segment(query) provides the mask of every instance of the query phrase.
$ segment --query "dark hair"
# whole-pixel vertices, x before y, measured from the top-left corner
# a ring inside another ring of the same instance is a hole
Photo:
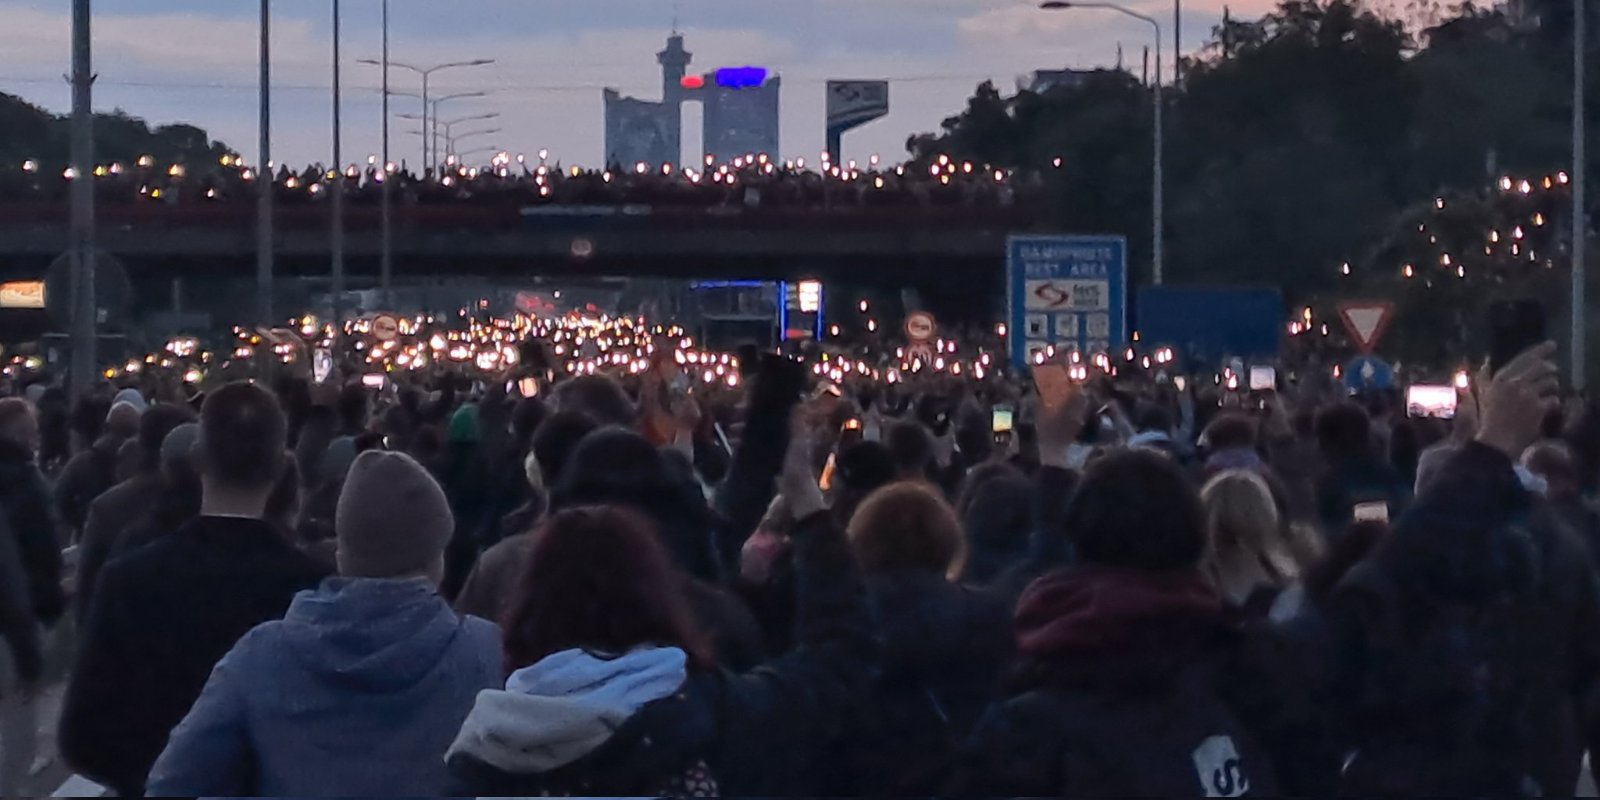
[[[140,448],[140,469],[146,472],[154,473],[160,469],[162,446],[168,434],[179,425],[191,422],[195,419],[195,414],[186,406],[170,404],[159,404],[149,409],[141,416],[137,440]]]
[[[587,414],[577,411],[560,411],[549,416],[538,425],[531,438],[531,448],[540,467],[545,487],[552,487],[560,478],[565,465],[582,439],[598,428],[598,423]]]
[[[234,382],[213,391],[206,399],[201,412],[201,470],[204,476],[225,486],[240,489],[259,489],[273,485],[281,475],[285,459],[286,420],[274,396],[253,383]]]
[[[628,426],[633,425],[636,419],[636,411],[626,392],[618,382],[606,375],[583,375],[559,385],[554,394],[555,405],[558,410],[575,410],[587,413],[601,423]]]
[[[1237,448],[1255,448],[1257,441],[1257,426],[1254,420],[1246,416],[1235,413],[1223,413],[1214,418],[1205,429],[1205,437],[1212,452]]]
[[[969,407],[958,415],[958,421],[956,427],[956,444],[968,463],[980,463],[988,460],[993,453],[995,438],[991,416],[975,408]]]
[[[652,521],[675,564],[697,578],[717,580],[718,569],[710,537],[713,517],[697,487],[692,493],[659,450],[637,433],[619,428],[603,428],[584,437],[575,448],[550,491],[550,507],[553,512],[578,506],[615,505],[639,510]]]
[[[0,398],[0,429],[5,428],[22,417],[36,417],[32,406],[24,399],[16,397]]]
[[[1166,433],[1170,433],[1174,427],[1171,413],[1163,406],[1152,404],[1145,404],[1138,411],[1136,427],[1138,431],[1158,431]]]
[[[864,569],[870,572],[901,570],[929,571],[953,577],[964,569],[965,541],[960,521],[941,493],[925,483],[908,481],[890,485],[875,492],[862,503],[850,521],[848,532],[850,541]]]
[[[1028,553],[1030,538],[1038,526],[1038,495],[1034,483],[1013,467],[1001,465],[985,465],[990,469],[982,476],[977,469],[971,474],[958,506],[968,542],[967,567],[961,578],[972,584],[990,584],[1006,570],[1024,561]]]
[[[1194,569],[1206,548],[1206,535],[1201,504],[1196,489],[1170,459],[1148,451],[1130,450],[1109,454],[1090,465],[1066,510],[1063,526],[1081,561],[1095,564],[1151,570]]]
[[[94,396],[82,396],[72,406],[70,414],[70,430],[78,435],[87,443],[98,439],[104,429],[111,406],[110,399]]]
[[[913,421],[899,421],[890,425],[885,437],[885,443],[889,449],[896,468],[902,476],[924,476],[933,458],[933,449],[934,445],[931,435],[920,423]]]
[[[1371,420],[1366,411],[1358,405],[1346,402],[1321,410],[1316,419],[1316,432],[1319,446],[1325,457],[1332,461],[1356,460],[1371,454]]]
[[[564,650],[576,649],[617,657],[645,644],[681,648],[695,667],[709,668],[716,662],[711,644],[695,623],[691,609],[680,588],[678,576],[647,519],[627,510],[604,506],[575,508],[557,513],[540,526],[503,620],[505,666],[508,674]]]

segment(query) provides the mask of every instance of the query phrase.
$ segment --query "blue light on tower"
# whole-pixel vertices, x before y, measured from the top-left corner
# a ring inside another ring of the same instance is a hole
[[[760,67],[745,66],[737,67],[723,68],[716,70],[714,75],[717,86],[733,89],[756,88],[762,86],[766,81],[768,74],[768,69]]]

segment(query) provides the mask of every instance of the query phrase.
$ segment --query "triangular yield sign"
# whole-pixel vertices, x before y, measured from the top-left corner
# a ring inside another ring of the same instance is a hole
[[[1371,353],[1389,325],[1394,307],[1390,301],[1363,301],[1340,304],[1338,311],[1344,324],[1358,348],[1364,353]]]

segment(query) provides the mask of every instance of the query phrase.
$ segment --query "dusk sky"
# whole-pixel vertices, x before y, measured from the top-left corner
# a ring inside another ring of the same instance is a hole
[[[744,64],[767,66],[783,76],[782,156],[814,158],[823,146],[823,84],[830,78],[889,78],[892,114],[846,136],[844,157],[864,160],[874,152],[899,161],[908,134],[936,129],[941,119],[959,110],[978,82],[990,77],[1006,90],[1035,68],[1112,66],[1119,41],[1131,66],[1151,39],[1150,26],[1104,10],[1038,11],[1032,3],[1012,0],[582,0],[391,0],[391,58],[420,65],[479,58],[496,59],[493,66],[439,73],[432,83],[434,92],[487,91],[489,96],[446,103],[443,119],[498,111],[502,118],[484,124],[503,131],[471,142],[532,154],[543,148],[567,164],[596,164],[602,156],[602,87],[650,99],[660,97],[659,69],[654,60],[676,17],[697,71]],[[256,151],[257,3],[246,0],[95,0],[96,108],[120,108],[155,123],[188,121],[252,157]],[[275,157],[293,164],[330,160],[330,0],[279,0],[274,5]],[[68,110],[69,8],[68,0],[0,0],[0,88],[56,112]],[[380,56],[380,0],[344,0],[344,142],[347,161],[359,161],[380,149],[379,70],[355,62]],[[1184,50],[1198,46],[1222,16],[1222,0],[1189,0],[1184,6]],[[417,122],[394,120],[394,159],[418,159]],[[1170,54],[1171,2],[1136,0],[1129,5],[1160,18]],[[685,126],[685,158],[699,158],[699,122],[695,118]],[[419,91],[415,75],[397,69],[391,74],[395,91]],[[1230,3],[1235,16],[1255,16],[1268,6],[1264,0]],[[418,112],[418,100],[396,96],[394,112]]]

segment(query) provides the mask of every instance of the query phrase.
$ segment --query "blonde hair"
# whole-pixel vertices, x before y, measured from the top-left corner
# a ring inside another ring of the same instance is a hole
[[[1245,603],[1252,593],[1262,586],[1282,586],[1298,578],[1302,566],[1289,539],[1270,487],[1262,476],[1250,471],[1235,470],[1222,473],[1210,480],[1201,491],[1208,542],[1201,564],[1201,571],[1225,601],[1237,605]]]
[[[953,580],[964,570],[966,557],[966,543],[961,524],[954,510],[938,491],[921,482],[907,481],[886,486],[869,495],[851,518],[848,528],[848,538],[864,570],[874,572],[902,569],[919,569],[938,572]]]

